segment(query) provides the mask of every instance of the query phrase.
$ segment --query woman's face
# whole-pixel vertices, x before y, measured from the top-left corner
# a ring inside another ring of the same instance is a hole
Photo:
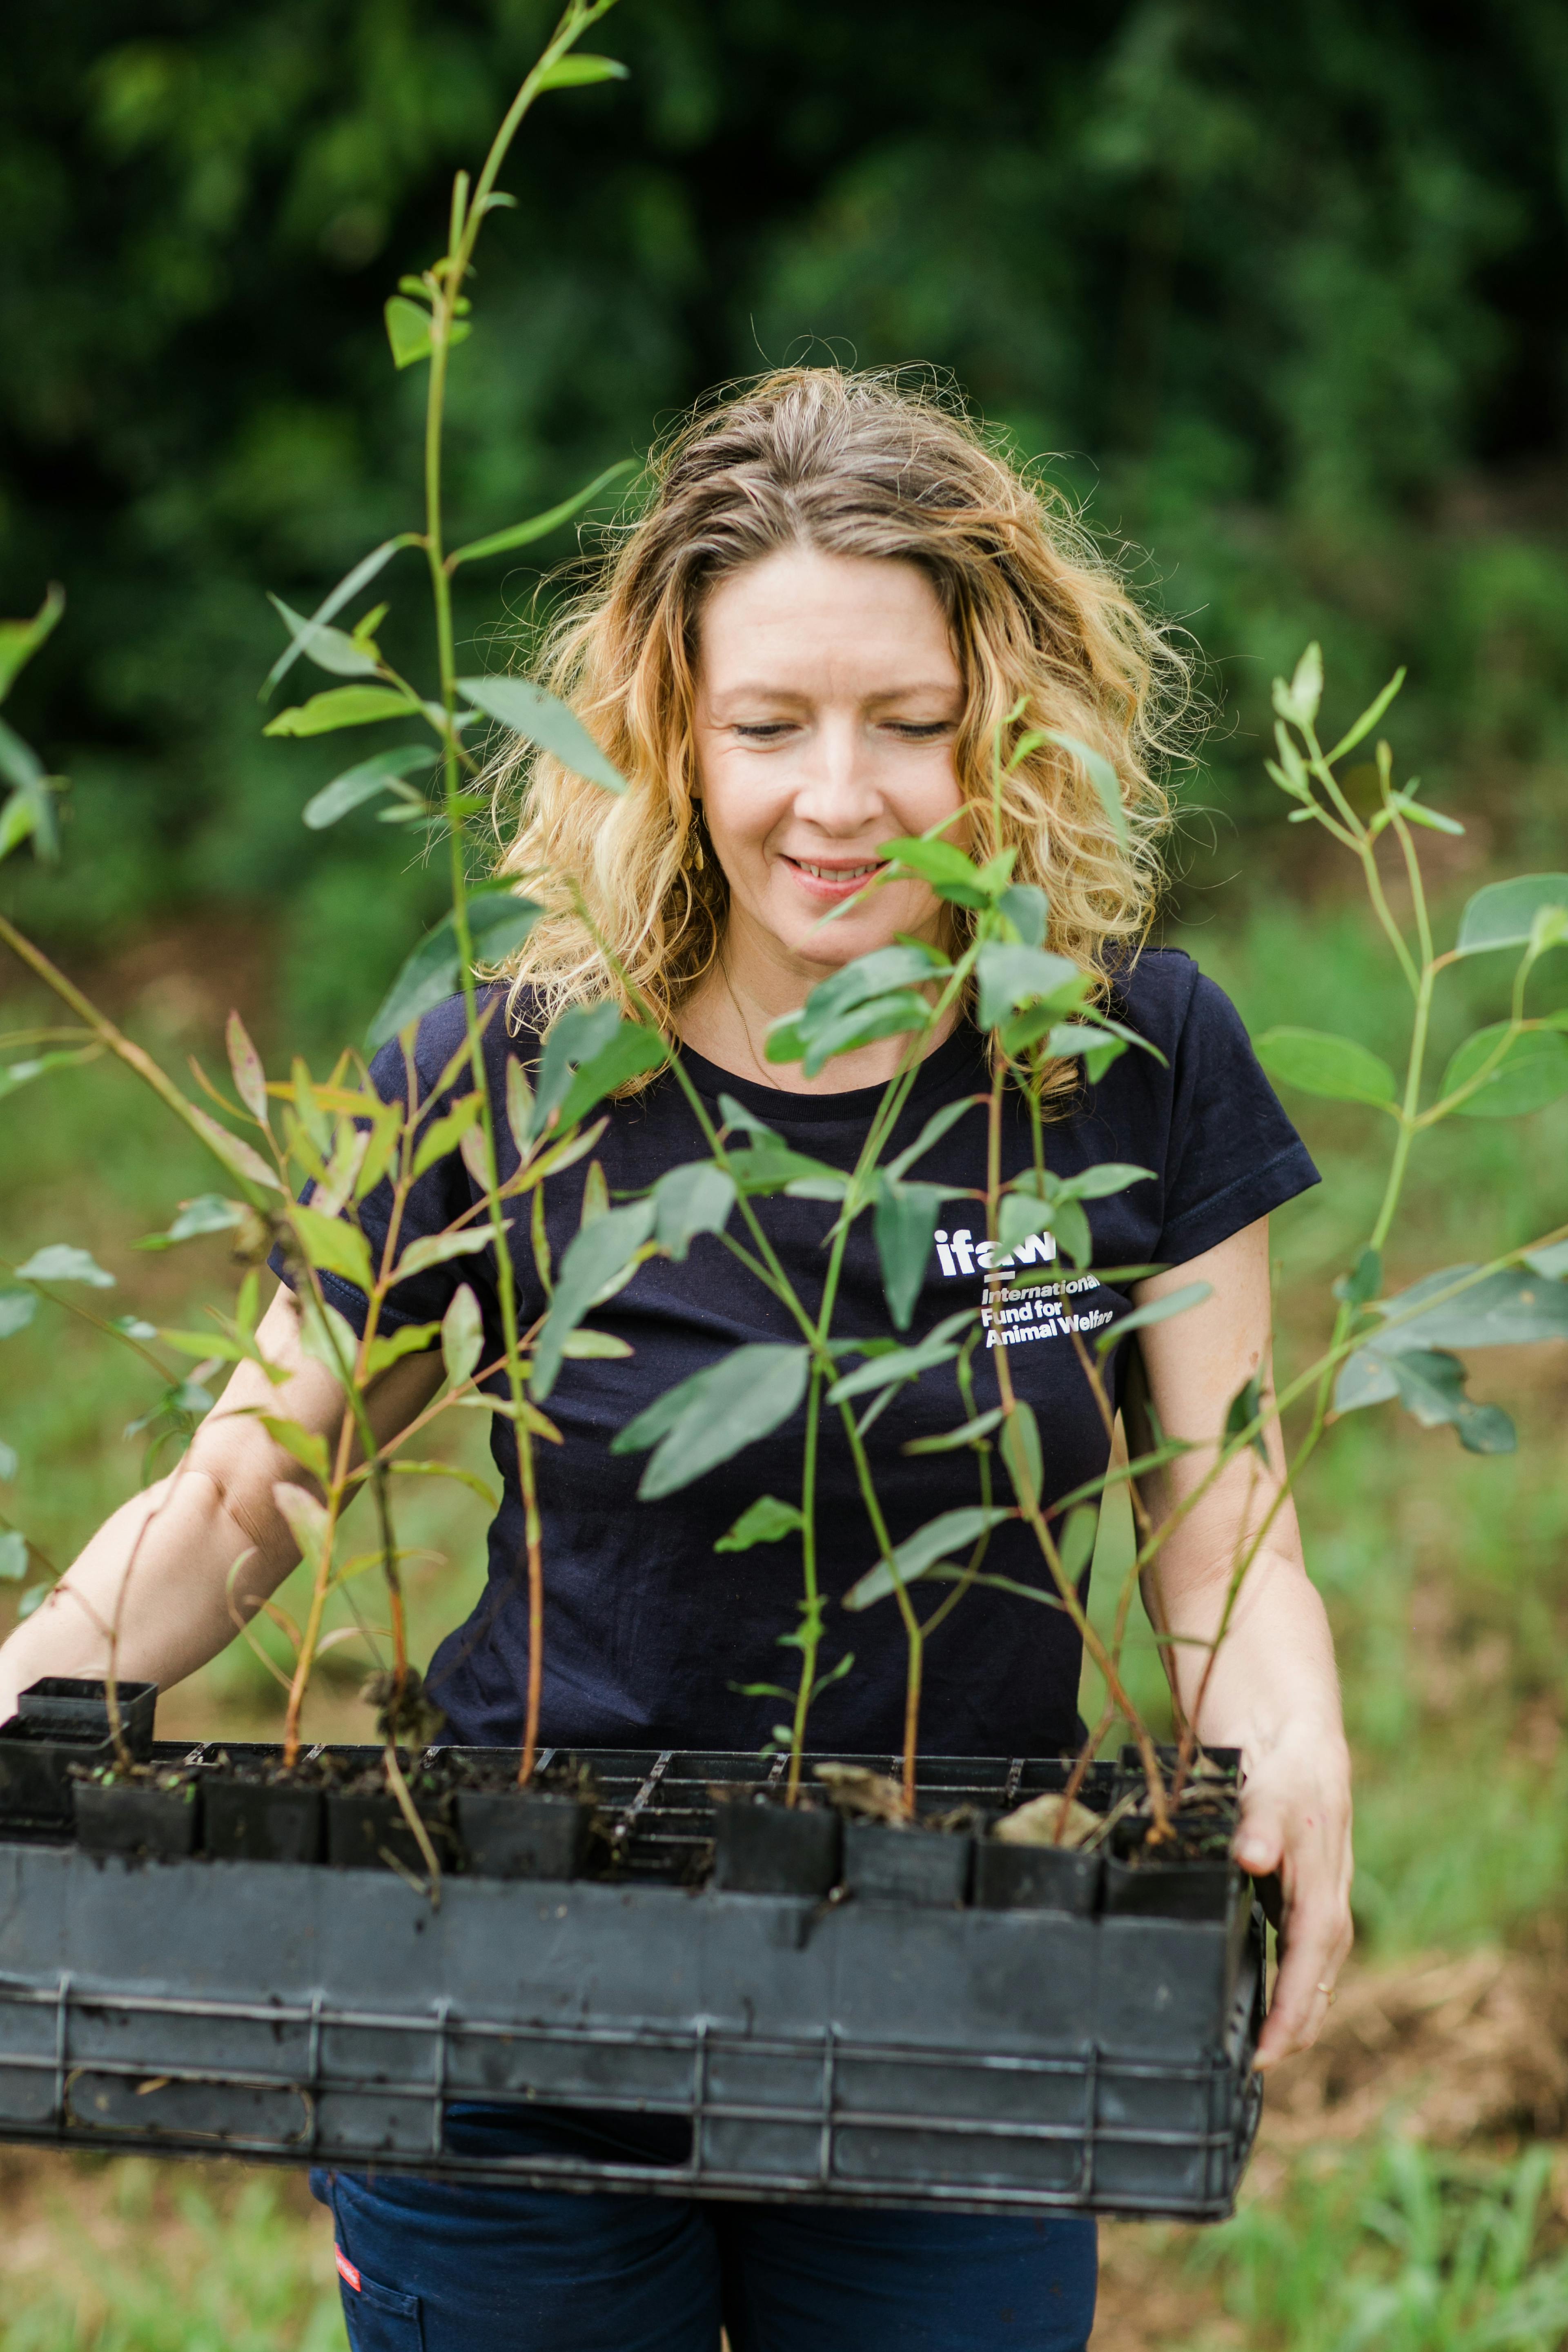
[[[699,650],[696,730],[700,795],[709,834],[732,893],[725,962],[732,974],[765,987],[763,967],[804,973],[808,982],[903,932],[940,940],[943,908],[925,885],[910,879],[884,887],[825,929],[820,919],[853,896],[878,869],[879,845],[897,836],[922,834],[963,807],[952,748],[963,705],[963,682],[940,604],[925,573],[909,562],[846,557],[792,548],[754,562],[719,583],[703,607]],[[942,837],[963,846],[963,824],[955,821]]]

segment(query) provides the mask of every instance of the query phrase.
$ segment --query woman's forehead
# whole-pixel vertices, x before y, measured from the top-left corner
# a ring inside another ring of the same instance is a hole
[[[900,560],[836,555],[793,547],[747,565],[717,583],[705,604],[699,635],[699,671],[710,694],[765,690],[818,693],[829,680],[864,696],[893,698],[913,690],[950,691],[961,682],[945,618],[929,579],[919,566]]]

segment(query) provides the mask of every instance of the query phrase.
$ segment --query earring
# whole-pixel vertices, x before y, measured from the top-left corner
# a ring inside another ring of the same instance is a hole
[[[705,860],[701,837],[703,820],[700,808],[694,808],[689,833],[687,861],[696,873],[704,871]]]

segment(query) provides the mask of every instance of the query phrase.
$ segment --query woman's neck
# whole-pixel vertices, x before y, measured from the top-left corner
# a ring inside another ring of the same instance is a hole
[[[784,1092],[828,1095],[885,1085],[894,1076],[909,1047],[908,1036],[884,1037],[830,1061],[815,1077],[807,1080],[799,1064],[769,1063],[765,1055],[765,1038],[773,1022],[799,1009],[812,987],[831,975],[828,970],[810,971],[798,967],[794,959],[756,954],[731,955],[729,940],[675,1018],[681,1041],[717,1066],[740,1078]],[[960,1015],[951,1007],[926,1042],[925,1054],[932,1053],[952,1034]]]

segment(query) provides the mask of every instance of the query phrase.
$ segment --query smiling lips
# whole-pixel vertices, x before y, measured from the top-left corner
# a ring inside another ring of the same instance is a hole
[[[878,860],[830,865],[787,856],[783,861],[789,865],[812,894],[820,897],[842,898],[848,895],[879,872],[885,861]]]

